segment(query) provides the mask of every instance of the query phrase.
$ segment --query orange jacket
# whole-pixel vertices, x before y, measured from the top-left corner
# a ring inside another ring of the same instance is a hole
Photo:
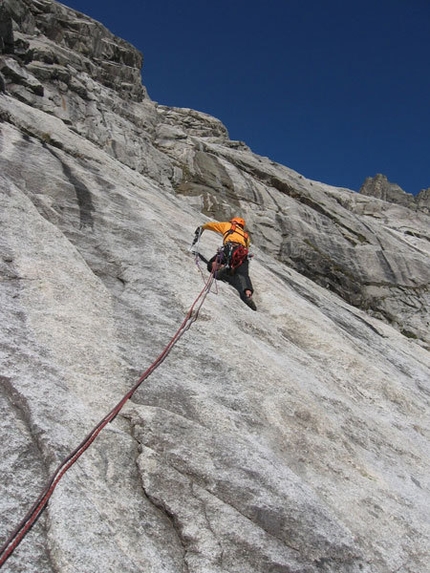
[[[245,247],[249,247],[250,241],[248,233],[244,231],[240,226],[236,226],[234,231],[230,233],[228,232],[235,226],[230,222],[210,222],[202,225],[202,230],[209,230],[223,235],[223,245],[229,242],[238,243]]]

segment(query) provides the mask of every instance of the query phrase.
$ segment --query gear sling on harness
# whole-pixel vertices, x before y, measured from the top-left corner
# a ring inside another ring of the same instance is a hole
[[[216,255],[209,260],[207,266],[209,272],[211,272],[213,263],[224,270],[234,270],[241,266],[248,258],[248,249],[242,245],[237,243],[227,243],[222,247],[220,248]]]

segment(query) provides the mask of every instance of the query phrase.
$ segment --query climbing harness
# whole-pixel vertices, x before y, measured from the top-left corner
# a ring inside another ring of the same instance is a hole
[[[237,268],[247,260],[249,252],[247,248],[240,244],[228,243],[228,249],[229,249],[227,257],[227,266],[233,270]]]
[[[8,538],[5,543],[0,549],[0,568],[1,568],[40,516],[46,506],[56,487],[63,476],[90,446],[105,427],[115,419],[125,404],[133,395],[141,385],[168,356],[173,347],[196,320],[215,279],[215,274],[211,273],[203,288],[193,303],[179,328],[163,351],[158,357],[140,377],[133,387],[127,392],[121,400],[92,430],[72,453],[59,465],[46,486],[24,518]]]
[[[245,231],[243,229],[233,218],[230,229],[225,232],[223,236],[223,239],[225,243],[227,237],[233,233],[237,233],[244,238],[245,242],[245,244],[248,244],[249,234]]]

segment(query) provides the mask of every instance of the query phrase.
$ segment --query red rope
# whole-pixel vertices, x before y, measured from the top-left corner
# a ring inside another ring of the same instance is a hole
[[[164,350],[140,377],[133,387],[128,391],[117,405],[99,422],[80,444],[57,468],[45,488],[22,521],[14,530],[0,550],[0,569],[20,543],[30,529],[34,525],[46,506],[58,483],[67,471],[89,447],[108,423],[112,422],[121,410],[126,402],[130,399],[139,387],[166,358],[175,344],[197,319],[201,308],[208,294],[215,279],[212,272],[202,290],[194,301],[181,325]]]

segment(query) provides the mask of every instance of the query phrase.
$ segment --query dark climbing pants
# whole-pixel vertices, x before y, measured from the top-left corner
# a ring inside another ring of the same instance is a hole
[[[217,279],[228,283],[238,291],[242,300],[246,299],[245,291],[250,290],[253,294],[253,288],[251,280],[249,276],[249,261],[247,258],[241,265],[233,270],[227,267],[222,268],[215,272],[215,276]],[[226,262],[218,259],[221,257],[217,254],[209,260],[207,267],[210,272],[212,271],[212,264],[218,260],[222,263]]]

